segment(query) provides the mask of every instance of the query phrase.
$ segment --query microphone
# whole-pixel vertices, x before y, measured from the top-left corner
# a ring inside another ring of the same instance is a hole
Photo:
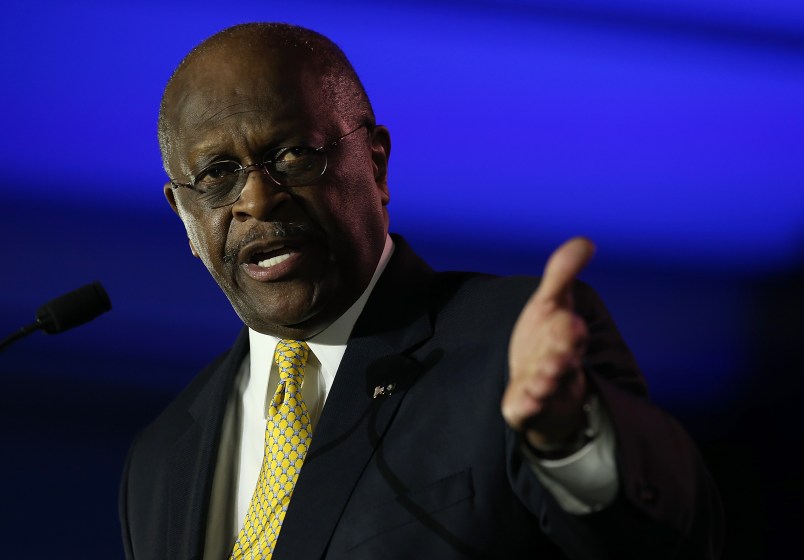
[[[96,281],[61,296],[47,303],[39,308],[36,313],[36,322],[24,327],[0,342],[0,351],[13,342],[39,329],[43,330],[49,334],[59,333],[92,320],[101,314],[111,309],[111,303],[107,293],[100,283]]]

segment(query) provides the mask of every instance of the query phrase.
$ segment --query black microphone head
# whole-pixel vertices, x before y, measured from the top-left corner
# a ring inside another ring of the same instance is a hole
[[[49,334],[59,333],[92,320],[99,315],[111,309],[111,302],[105,290],[100,283],[96,281],[59,297],[47,303],[38,309],[36,314],[38,326]]]

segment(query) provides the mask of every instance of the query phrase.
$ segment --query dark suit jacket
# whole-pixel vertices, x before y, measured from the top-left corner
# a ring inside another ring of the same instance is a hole
[[[620,494],[615,503],[601,512],[579,517],[565,513],[541,485],[521,455],[517,435],[505,426],[499,406],[507,377],[507,346],[512,325],[538,281],[531,278],[502,278],[464,273],[434,273],[398,238],[396,250],[355,327],[315,433],[280,534],[274,559],[314,559],[589,558],[692,559],[717,557],[722,531],[718,496],[690,439],[672,419],[648,403],[641,375],[603,307],[590,289],[579,283],[575,293],[577,311],[587,320],[591,334],[585,368],[616,428]],[[237,370],[249,349],[245,329],[231,350],[205,369],[134,443],[124,473],[120,506],[126,557],[141,560],[202,558],[207,510],[225,402]],[[376,387],[384,387],[384,392],[373,399]]]

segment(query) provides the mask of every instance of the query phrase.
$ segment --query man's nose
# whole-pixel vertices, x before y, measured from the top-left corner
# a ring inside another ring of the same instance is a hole
[[[289,198],[289,194],[285,188],[278,184],[270,177],[262,164],[252,164],[243,169],[245,181],[239,196],[232,206],[232,212],[235,218],[240,221],[245,221],[251,218],[262,220],[267,220],[275,208]]]

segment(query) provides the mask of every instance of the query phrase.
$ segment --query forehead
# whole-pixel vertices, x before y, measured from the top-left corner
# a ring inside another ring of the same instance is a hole
[[[320,67],[312,57],[296,49],[286,48],[259,48],[235,46],[201,54],[179,71],[166,92],[164,109],[175,148],[183,149],[213,133],[236,136],[257,128],[269,128],[286,122],[308,123],[321,122],[330,123],[337,118]]]

